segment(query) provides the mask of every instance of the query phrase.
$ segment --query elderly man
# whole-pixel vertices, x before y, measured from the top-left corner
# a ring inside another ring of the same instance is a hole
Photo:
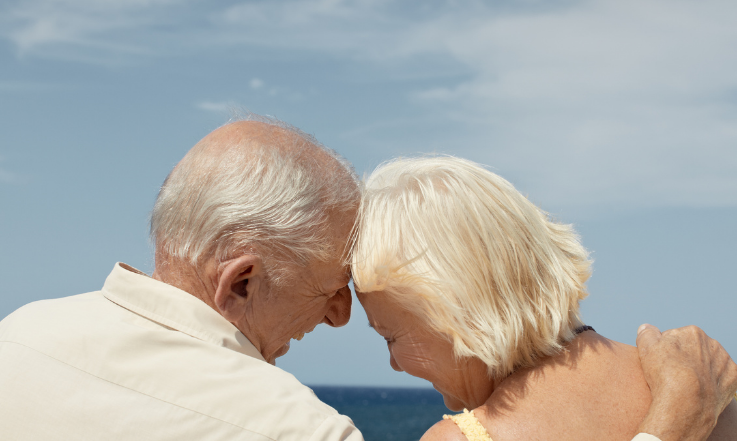
[[[344,325],[350,317],[351,298],[345,261],[348,239],[356,214],[360,188],[350,166],[336,154],[295,129],[268,120],[236,122],[225,126],[204,137],[178,164],[163,185],[152,214],[152,234],[157,258],[152,278],[124,264],[116,264],[101,291],[26,305],[0,322],[0,438],[11,440],[147,439],[268,440],[362,440],[351,420],[321,402],[292,376],[274,366],[275,359],[288,351],[291,338],[299,339],[322,322],[335,327]],[[662,335],[650,327],[639,336],[643,366],[654,394],[653,406],[641,429],[666,441],[705,439],[728,396],[737,386],[737,369],[720,346],[696,329],[679,330]]]

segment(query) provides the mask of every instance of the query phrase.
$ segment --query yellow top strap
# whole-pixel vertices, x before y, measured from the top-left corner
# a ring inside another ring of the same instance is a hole
[[[444,415],[443,420],[451,420],[458,426],[465,437],[470,441],[493,441],[484,426],[479,421],[471,411],[464,409],[462,414],[450,415]],[[737,394],[736,392],[733,399],[737,400]]]
[[[442,419],[448,419],[453,421],[458,426],[465,437],[470,441],[493,441],[485,428],[479,421],[472,412],[465,409],[462,414],[450,415],[444,415]]]

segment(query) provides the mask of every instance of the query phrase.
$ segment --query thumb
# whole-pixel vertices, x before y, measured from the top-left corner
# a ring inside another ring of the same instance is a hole
[[[636,342],[638,350],[641,355],[651,347],[657,343],[661,338],[661,333],[658,328],[652,325],[648,324],[643,324],[638,328],[638,332]]]

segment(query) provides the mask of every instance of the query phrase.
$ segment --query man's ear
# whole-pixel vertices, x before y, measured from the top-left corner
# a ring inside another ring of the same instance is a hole
[[[246,314],[247,304],[260,289],[263,281],[263,269],[260,255],[247,254],[221,263],[219,270],[219,277],[214,299],[215,304],[224,318],[231,322],[236,322]]]

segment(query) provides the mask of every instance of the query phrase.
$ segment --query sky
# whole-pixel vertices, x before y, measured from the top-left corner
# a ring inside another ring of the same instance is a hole
[[[154,262],[146,225],[161,181],[190,147],[237,112],[249,111],[274,116],[306,131],[350,160],[362,176],[393,156],[444,152],[478,161],[504,177],[557,220],[574,224],[595,261],[589,297],[581,303],[585,321],[610,338],[633,345],[638,325],[647,321],[664,329],[695,324],[720,341],[733,356],[737,353],[737,290],[734,285],[737,236],[737,4],[732,1],[651,0],[445,1],[405,2],[385,0],[226,1],[180,0],[5,0],[0,7],[0,319],[28,302],[98,290],[117,260],[151,273]],[[428,386],[425,382],[391,370],[384,341],[370,329],[359,305],[354,301],[353,318],[345,328],[318,327],[276,362],[306,384]]]

